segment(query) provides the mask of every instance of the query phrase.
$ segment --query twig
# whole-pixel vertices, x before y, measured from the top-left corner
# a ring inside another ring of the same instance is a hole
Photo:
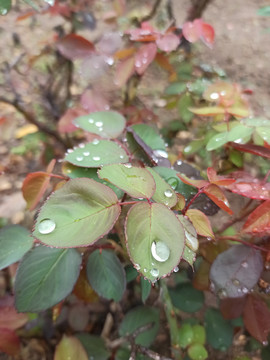
[[[206,8],[213,0],[193,0],[192,3],[192,7],[187,18],[187,21],[192,21],[196,19],[197,18],[201,18],[201,17],[203,13]]]
[[[161,0],[156,0],[156,1],[150,13],[141,19],[140,21],[143,22],[151,20],[155,15],[160,4],[161,4]]]

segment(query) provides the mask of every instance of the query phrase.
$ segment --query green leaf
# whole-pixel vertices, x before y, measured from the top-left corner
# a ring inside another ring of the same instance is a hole
[[[270,6],[265,6],[257,10],[257,15],[262,16],[270,16]]]
[[[188,353],[189,357],[193,360],[204,360],[208,358],[208,353],[204,346],[200,344],[192,344],[188,349]]]
[[[88,356],[89,360],[93,359],[96,360],[106,360],[110,357],[110,353],[106,348],[104,340],[100,337],[86,333],[81,333],[76,335],[76,336],[82,344]]]
[[[173,83],[166,88],[164,92],[167,95],[178,95],[182,93],[186,90],[186,83],[182,82],[177,82]]]
[[[200,325],[195,325],[192,327],[194,336],[193,341],[194,343],[198,343],[202,345],[204,345],[206,341],[206,332],[204,327]]]
[[[64,334],[61,340],[57,346],[54,355],[54,360],[76,360],[78,359],[83,360],[87,360],[88,356],[83,346],[79,340],[76,337],[72,336],[67,336]]]
[[[31,248],[33,243],[33,239],[30,234],[28,230],[21,226],[17,225],[13,225],[4,227],[0,231],[0,249],[1,247],[0,256],[0,270],[20,260]]]
[[[76,148],[71,152],[66,154],[64,160],[69,162],[77,166],[92,168],[96,168],[102,165],[112,164],[117,163],[123,163],[128,162],[129,159],[125,151],[118,145],[114,142],[106,140],[97,140],[96,138],[93,142],[81,145],[81,147]]]
[[[246,119],[241,119],[241,123],[245,124],[246,126],[257,127],[270,127],[270,120],[265,118],[244,118]]]
[[[147,169],[151,174],[153,177],[156,184],[156,189],[154,194],[152,197],[153,200],[159,203],[162,203],[171,208],[172,207],[176,205],[178,199],[176,194],[171,186],[155,171],[152,168],[148,167]],[[171,185],[174,187],[177,186],[178,182],[177,178],[174,183],[172,181]]]
[[[156,150],[161,150],[166,151],[166,148],[164,140],[160,137],[159,133],[152,127],[145,124],[136,124],[132,126],[131,127],[135,132],[151,149]]]
[[[130,257],[136,269],[142,273],[145,278],[154,281],[171,273],[178,264],[180,262],[185,243],[185,237],[183,228],[173,211],[169,210],[164,204],[140,202],[134,205],[130,210],[127,217],[125,226],[126,230],[126,234],[127,246]]]
[[[186,246],[188,246],[194,252],[198,250],[199,242],[198,244],[197,233],[194,227],[190,221],[182,215],[177,215],[178,218],[182,224],[184,228],[186,239]]]
[[[194,337],[192,326],[189,324],[186,323],[182,325],[179,330],[179,345],[183,348],[185,348],[190,345],[193,341],[193,335]]]
[[[183,122],[188,123],[193,119],[194,115],[194,114],[188,109],[194,105],[192,98],[190,94],[186,93],[187,94],[182,95],[178,102],[178,109],[180,117]]]
[[[205,139],[201,140],[196,140],[192,141],[185,147],[183,152],[188,155],[190,155],[198,152],[201,148],[205,146]]]
[[[257,127],[256,130],[257,134],[265,141],[268,143],[270,143],[270,127]]]
[[[129,164],[121,165],[123,164],[106,165],[98,171],[99,177],[108,181],[112,183],[127,193],[132,197],[139,198],[145,198],[149,199],[153,196],[156,187],[155,182],[152,175],[145,168],[133,167]]]
[[[232,345],[233,337],[233,329],[232,325],[228,321],[224,319],[219,311],[213,308],[208,308],[205,313],[205,326],[207,337],[207,342],[215,349],[225,351]]]
[[[124,129],[126,124],[126,120],[120,113],[113,111],[101,111],[97,112],[93,112],[88,115],[78,117],[74,120],[74,124],[84,130],[98,135],[104,138],[111,138],[113,139],[118,137],[122,133]]]
[[[149,324],[154,324],[151,328],[142,332],[136,337],[135,342],[137,344],[148,347],[154,340],[158,332],[159,326],[159,311],[157,308],[140,306],[129,311],[125,316],[119,328],[119,332],[120,336],[125,336],[133,334],[136,330],[140,328]]]
[[[72,179],[77,178],[90,178],[111,188],[116,194],[119,200],[123,197],[124,193],[123,191],[115,186],[109,182],[99,178],[97,172],[97,168],[88,168],[78,167],[67,162],[63,164],[62,169],[63,174],[67,176]]]
[[[26,254],[21,262],[17,271],[15,283],[15,301],[16,307],[19,312],[38,312],[50,308],[65,298],[72,290],[79,276],[81,261],[81,255],[74,249],[54,249],[42,246],[38,246]]]
[[[136,279],[139,274],[135,268],[130,264],[125,267],[126,277],[126,282],[128,283]]]
[[[92,244],[111,230],[121,211],[116,194],[108,187],[93,180],[84,178],[70,180],[58,190],[50,196],[41,209],[38,216],[35,224],[34,237],[38,239],[45,244],[57,247],[78,247]]]
[[[165,167],[157,166],[158,167],[153,167],[153,170],[159,174],[173,189],[176,192],[181,194],[186,198],[184,199],[188,199],[196,194],[197,190],[195,188],[184,183],[177,177],[178,172],[173,169]]]
[[[145,302],[149,296],[151,291],[151,287],[152,287],[150,282],[147,280],[145,280],[142,276],[140,280],[141,284],[141,292],[142,302],[145,303]]]
[[[191,266],[193,266],[194,261],[195,263],[196,257],[196,253],[189,248],[190,247],[185,246],[184,251],[182,256],[183,260],[184,260]]]
[[[11,5],[11,0],[1,0],[0,3],[0,15],[5,15],[10,11],[11,7],[12,3]]]
[[[220,133],[212,137],[208,142],[206,146],[206,149],[209,151],[215,150],[221,147],[226,144],[229,140],[228,139],[228,132],[222,132],[224,133]]]
[[[191,313],[195,312],[201,309],[204,304],[204,293],[194,288],[193,287],[190,283],[186,283],[188,284],[179,284],[176,288],[172,289],[170,289],[170,294],[172,301],[173,305],[179,309],[186,312]]]
[[[124,269],[121,263],[115,253],[111,251],[105,250],[94,250],[89,257],[87,263],[87,276],[90,284],[93,289],[101,296],[107,299],[112,299],[116,301],[120,301],[122,297],[125,290],[126,284],[126,278]]]

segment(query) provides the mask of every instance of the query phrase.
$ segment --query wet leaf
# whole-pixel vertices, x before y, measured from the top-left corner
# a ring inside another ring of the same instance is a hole
[[[225,109],[221,107],[215,106],[208,106],[210,107],[194,108],[189,108],[189,110],[195,114],[202,116],[212,116],[221,115],[225,114]]]
[[[72,122],[76,125],[82,129],[91,133],[96,134],[102,137],[107,138],[111,138],[113,139],[118,137],[123,131],[125,127],[126,122],[124,117],[120,113],[113,111],[97,111],[99,112],[94,112],[87,115],[82,116],[78,117]]]
[[[183,256],[182,254],[182,259],[188,263],[189,265],[193,267],[193,265],[196,259],[196,252],[193,251],[186,245],[184,249]]]
[[[194,209],[189,209],[186,213],[186,214],[192,223],[196,231],[199,235],[207,237],[214,238],[214,234],[209,220],[207,216],[202,212],[200,210]]]
[[[126,238],[129,255],[134,266],[147,279],[154,281],[169,274],[179,263],[184,249],[185,241],[185,237],[183,228],[180,222],[177,218],[175,214],[164,205],[156,203],[150,203],[143,202],[135,204],[130,210],[127,217],[125,226],[126,230]]]
[[[79,116],[81,116],[85,114],[85,110],[78,108],[69,108],[58,121],[57,126],[59,133],[63,134],[67,133],[71,133],[77,130],[76,126],[73,124],[73,120]]]
[[[5,15],[10,11],[12,5],[11,0],[1,0],[0,7],[0,15],[4,16]]]
[[[177,215],[178,218],[182,224],[184,228],[186,239],[186,245],[194,252],[198,250],[199,242],[198,244],[197,234],[196,230],[192,224],[187,218],[182,215]]]
[[[270,149],[267,148],[262,146],[249,144],[239,144],[231,142],[228,143],[228,144],[235,149],[240,151],[249,153],[260,156],[265,157],[270,159]]]
[[[139,306],[129,311],[125,316],[119,328],[119,335],[124,336],[133,334],[136,330],[144,326],[153,324],[151,328],[140,333],[136,338],[135,343],[146,347],[151,345],[155,338],[158,332],[159,326],[159,310],[156,308],[143,306]]]
[[[255,285],[259,279],[260,276],[263,269],[263,262],[261,254],[259,251],[243,245],[236,245],[218,255],[211,267],[210,274],[210,279],[213,283],[215,293],[221,298],[229,297],[234,298],[241,297],[247,294]]]
[[[171,52],[177,49],[180,43],[180,39],[176,34],[170,33],[166,33],[168,34],[162,35],[156,40],[156,43],[159,49],[165,52]]]
[[[73,249],[54,249],[47,247],[39,246],[27,253],[24,257],[18,268],[15,281],[15,300],[16,308],[21,312],[38,312],[49,308],[61,301],[71,292],[76,282],[79,275],[81,262],[81,257],[77,251]]]
[[[123,163],[128,162],[129,159],[124,149],[119,146],[114,142],[106,140],[95,140],[90,143],[83,144],[82,146],[75,149],[71,152],[66,154],[64,160],[69,162],[74,165],[83,167],[96,168],[102,165],[112,164],[117,163]]]
[[[28,230],[23,227],[19,225],[13,225],[4,227],[0,231],[0,246],[1,250],[0,255],[0,269],[6,268],[8,266],[20,260],[31,248],[33,243],[33,239],[30,234]]]
[[[154,179],[150,172],[144,168],[135,167],[130,165],[117,164],[111,165],[104,166],[98,171],[99,177],[103,179],[112,183],[128,194],[132,197],[139,198],[143,198],[150,199],[153,195],[155,191],[156,187]]]
[[[83,37],[74,33],[65,36],[56,43],[56,46],[59,52],[65,57],[70,60],[73,60],[77,59],[84,58],[90,55],[95,51],[93,43],[92,43]]]
[[[76,178],[69,181],[58,190],[52,194],[43,206],[40,211],[36,221],[33,236],[45,244],[57,247],[76,247],[85,246],[93,243],[106,234],[113,226],[121,211],[116,194],[108,187],[93,180],[84,178]]]
[[[187,323],[183,323],[179,330],[179,345],[183,348],[185,348],[189,346],[193,341],[193,335],[194,337],[193,330],[191,324]]]
[[[76,337],[63,335],[62,339],[56,347],[55,353],[54,356],[54,360],[79,360],[77,359],[84,360],[88,360],[88,356],[83,346],[79,340]]]
[[[166,151],[165,141],[161,138],[157,130],[150,126],[145,124],[136,124],[132,126],[131,127],[140,138],[153,150],[161,150]]]
[[[132,56],[118,63],[116,67],[114,81],[117,86],[120,87],[124,86],[132,75],[133,75],[136,69],[135,66],[135,58],[136,57]]]
[[[267,234],[270,230],[270,200],[267,200],[260,205],[249,215],[247,220],[244,225],[243,228],[242,232],[254,234],[254,233],[258,234],[262,234],[266,233]]]
[[[155,58],[157,51],[157,46],[153,43],[149,43],[151,44],[147,44],[140,47],[135,56],[135,66],[136,72],[140,75],[142,75],[153,61]]]
[[[266,303],[260,298],[256,296],[249,295],[246,302],[244,309],[243,316],[244,324],[249,333],[256,339],[262,343],[267,344],[268,335],[270,331],[270,312],[268,307]]]
[[[89,257],[87,263],[87,276],[90,284],[97,293],[101,296],[109,300],[120,301],[122,297],[126,287],[126,278],[124,269],[120,261],[114,252],[106,250],[94,250]]]
[[[208,353],[204,346],[200,344],[196,343],[194,344],[192,344],[188,349],[188,353],[189,357],[193,360],[206,360],[208,357]]]
[[[197,41],[199,41],[198,40],[200,36],[195,22],[185,22],[183,25],[182,29],[183,35],[189,42],[193,43]]]
[[[141,294],[142,302],[145,303],[145,302],[149,296],[151,291],[151,281],[150,283],[147,279],[146,281],[142,276],[140,280],[141,286]]]
[[[211,184],[205,188],[204,193],[217,205],[223,210],[227,212],[228,214],[232,215],[233,213],[233,211],[229,208],[229,204],[228,201],[220,187],[214,184]]]
[[[246,182],[243,178],[242,182],[240,178],[236,183],[226,186],[226,189],[238,194],[252,199],[265,200],[270,200],[270,183],[266,183],[255,178],[250,178],[252,179],[247,179]]]

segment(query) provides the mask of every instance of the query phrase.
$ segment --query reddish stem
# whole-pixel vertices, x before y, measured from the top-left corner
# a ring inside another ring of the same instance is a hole
[[[67,177],[62,176],[53,174],[48,174],[49,177],[57,178],[63,180],[69,180],[69,178]]]
[[[137,201],[130,201],[128,202],[119,202],[118,204],[121,206],[135,204],[139,202]]]
[[[203,190],[207,187],[206,186],[198,190],[197,194],[194,195],[194,196],[185,207],[183,211],[182,212],[184,216],[185,214],[188,210],[189,208],[199,195],[205,191]]]
[[[241,243],[245,245],[260,251],[269,252],[269,249],[264,248],[254,244],[250,243],[246,241],[233,236],[218,236],[220,237],[215,237],[219,240],[229,240]]]

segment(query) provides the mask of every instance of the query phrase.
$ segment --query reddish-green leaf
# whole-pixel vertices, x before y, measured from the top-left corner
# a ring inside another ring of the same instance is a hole
[[[177,49],[177,48],[180,43],[180,39],[176,34],[170,33],[166,33],[168,34],[163,35],[156,40],[156,43],[159,49],[165,52],[171,52]]]
[[[196,180],[188,178],[188,177],[183,174],[177,174],[178,177],[186,184],[199,188],[199,189],[208,185],[209,183],[208,181],[204,180]]]
[[[210,47],[212,47],[212,46],[214,42],[215,37],[215,33],[214,29],[210,24],[206,23],[202,23],[201,28],[201,39],[202,39],[204,43]]]
[[[228,201],[223,192],[218,186],[214,184],[211,184],[205,188],[204,193],[218,206],[229,214],[233,214],[233,211],[229,208],[229,204]]]
[[[136,69],[135,66],[135,58],[136,57],[132,56],[118,63],[116,69],[114,81],[117,86],[120,87],[124,86],[127,83],[128,79],[132,76]]]
[[[262,181],[260,181],[255,178],[253,179],[248,179],[246,182],[243,178],[243,181],[238,181],[233,184],[226,187],[229,190],[240,195],[253,199],[264,200],[270,200],[270,183],[266,183]]]
[[[244,295],[243,297],[233,298],[227,298],[221,299],[220,304],[220,310],[222,314],[225,319],[234,319],[239,317],[242,315],[245,303],[247,298]]]
[[[268,335],[270,331],[270,312],[266,303],[259,297],[250,295],[248,298],[244,309],[243,318],[245,326],[251,335],[256,339],[265,345],[267,342]]]
[[[257,145],[245,144],[238,144],[233,142],[229,142],[228,145],[229,145],[235,149],[241,151],[264,157],[269,158],[270,160],[270,149],[267,148],[262,146]]]
[[[242,230],[244,233],[259,234],[261,235],[269,233],[270,229],[270,200],[268,200],[264,202],[259,206],[249,215],[247,220],[244,225]]]
[[[212,184],[215,184],[219,186],[224,186],[229,185],[235,182],[237,180],[233,179],[225,178],[218,176],[216,172],[213,168],[209,167],[208,167],[207,171],[207,175],[209,180]]]
[[[76,126],[73,124],[73,120],[79,116],[81,116],[85,114],[85,110],[78,108],[69,108],[63,115],[59,120],[57,125],[58,129],[59,132],[64,134],[65,133],[69,133],[73,132],[77,130]]]
[[[88,360],[88,356],[83,346],[79,340],[76,337],[64,335],[61,340],[59,344],[57,345],[54,356],[54,360],[84,360]]]
[[[214,238],[214,234],[209,220],[207,216],[202,212],[200,210],[194,209],[189,209],[186,213],[186,214],[192,223],[196,231],[199,235],[207,237]]]
[[[215,106],[208,106],[210,107],[196,108],[190,108],[189,110],[194,113],[201,116],[213,116],[225,114],[225,109],[221,107]]]
[[[27,203],[27,206],[29,210],[33,210],[36,206],[45,192],[48,186],[50,181],[50,177],[48,173],[39,171],[41,172],[30,173],[28,174],[23,183],[22,190],[23,196]]]
[[[185,22],[182,29],[183,35],[189,42],[193,43],[195,42],[199,39],[200,35],[197,28],[196,23],[192,22]]]
[[[141,46],[135,56],[135,66],[136,72],[140,75],[142,75],[155,58],[157,51],[157,46],[153,43],[152,43]]]
[[[73,60],[86,57],[93,53],[94,49],[94,45],[89,41],[83,37],[79,35],[73,33],[67,35],[61,39],[57,42],[56,46],[60,53],[65,57],[70,60]]]
[[[15,330],[21,327],[26,324],[28,320],[28,316],[27,315],[22,313],[18,313],[14,307],[12,306],[3,306],[5,307],[0,307],[0,328],[4,328],[12,330]]]
[[[6,328],[0,328],[0,351],[2,351],[8,354],[8,355],[15,356],[19,354],[20,350],[20,340],[19,338],[14,331]]]

